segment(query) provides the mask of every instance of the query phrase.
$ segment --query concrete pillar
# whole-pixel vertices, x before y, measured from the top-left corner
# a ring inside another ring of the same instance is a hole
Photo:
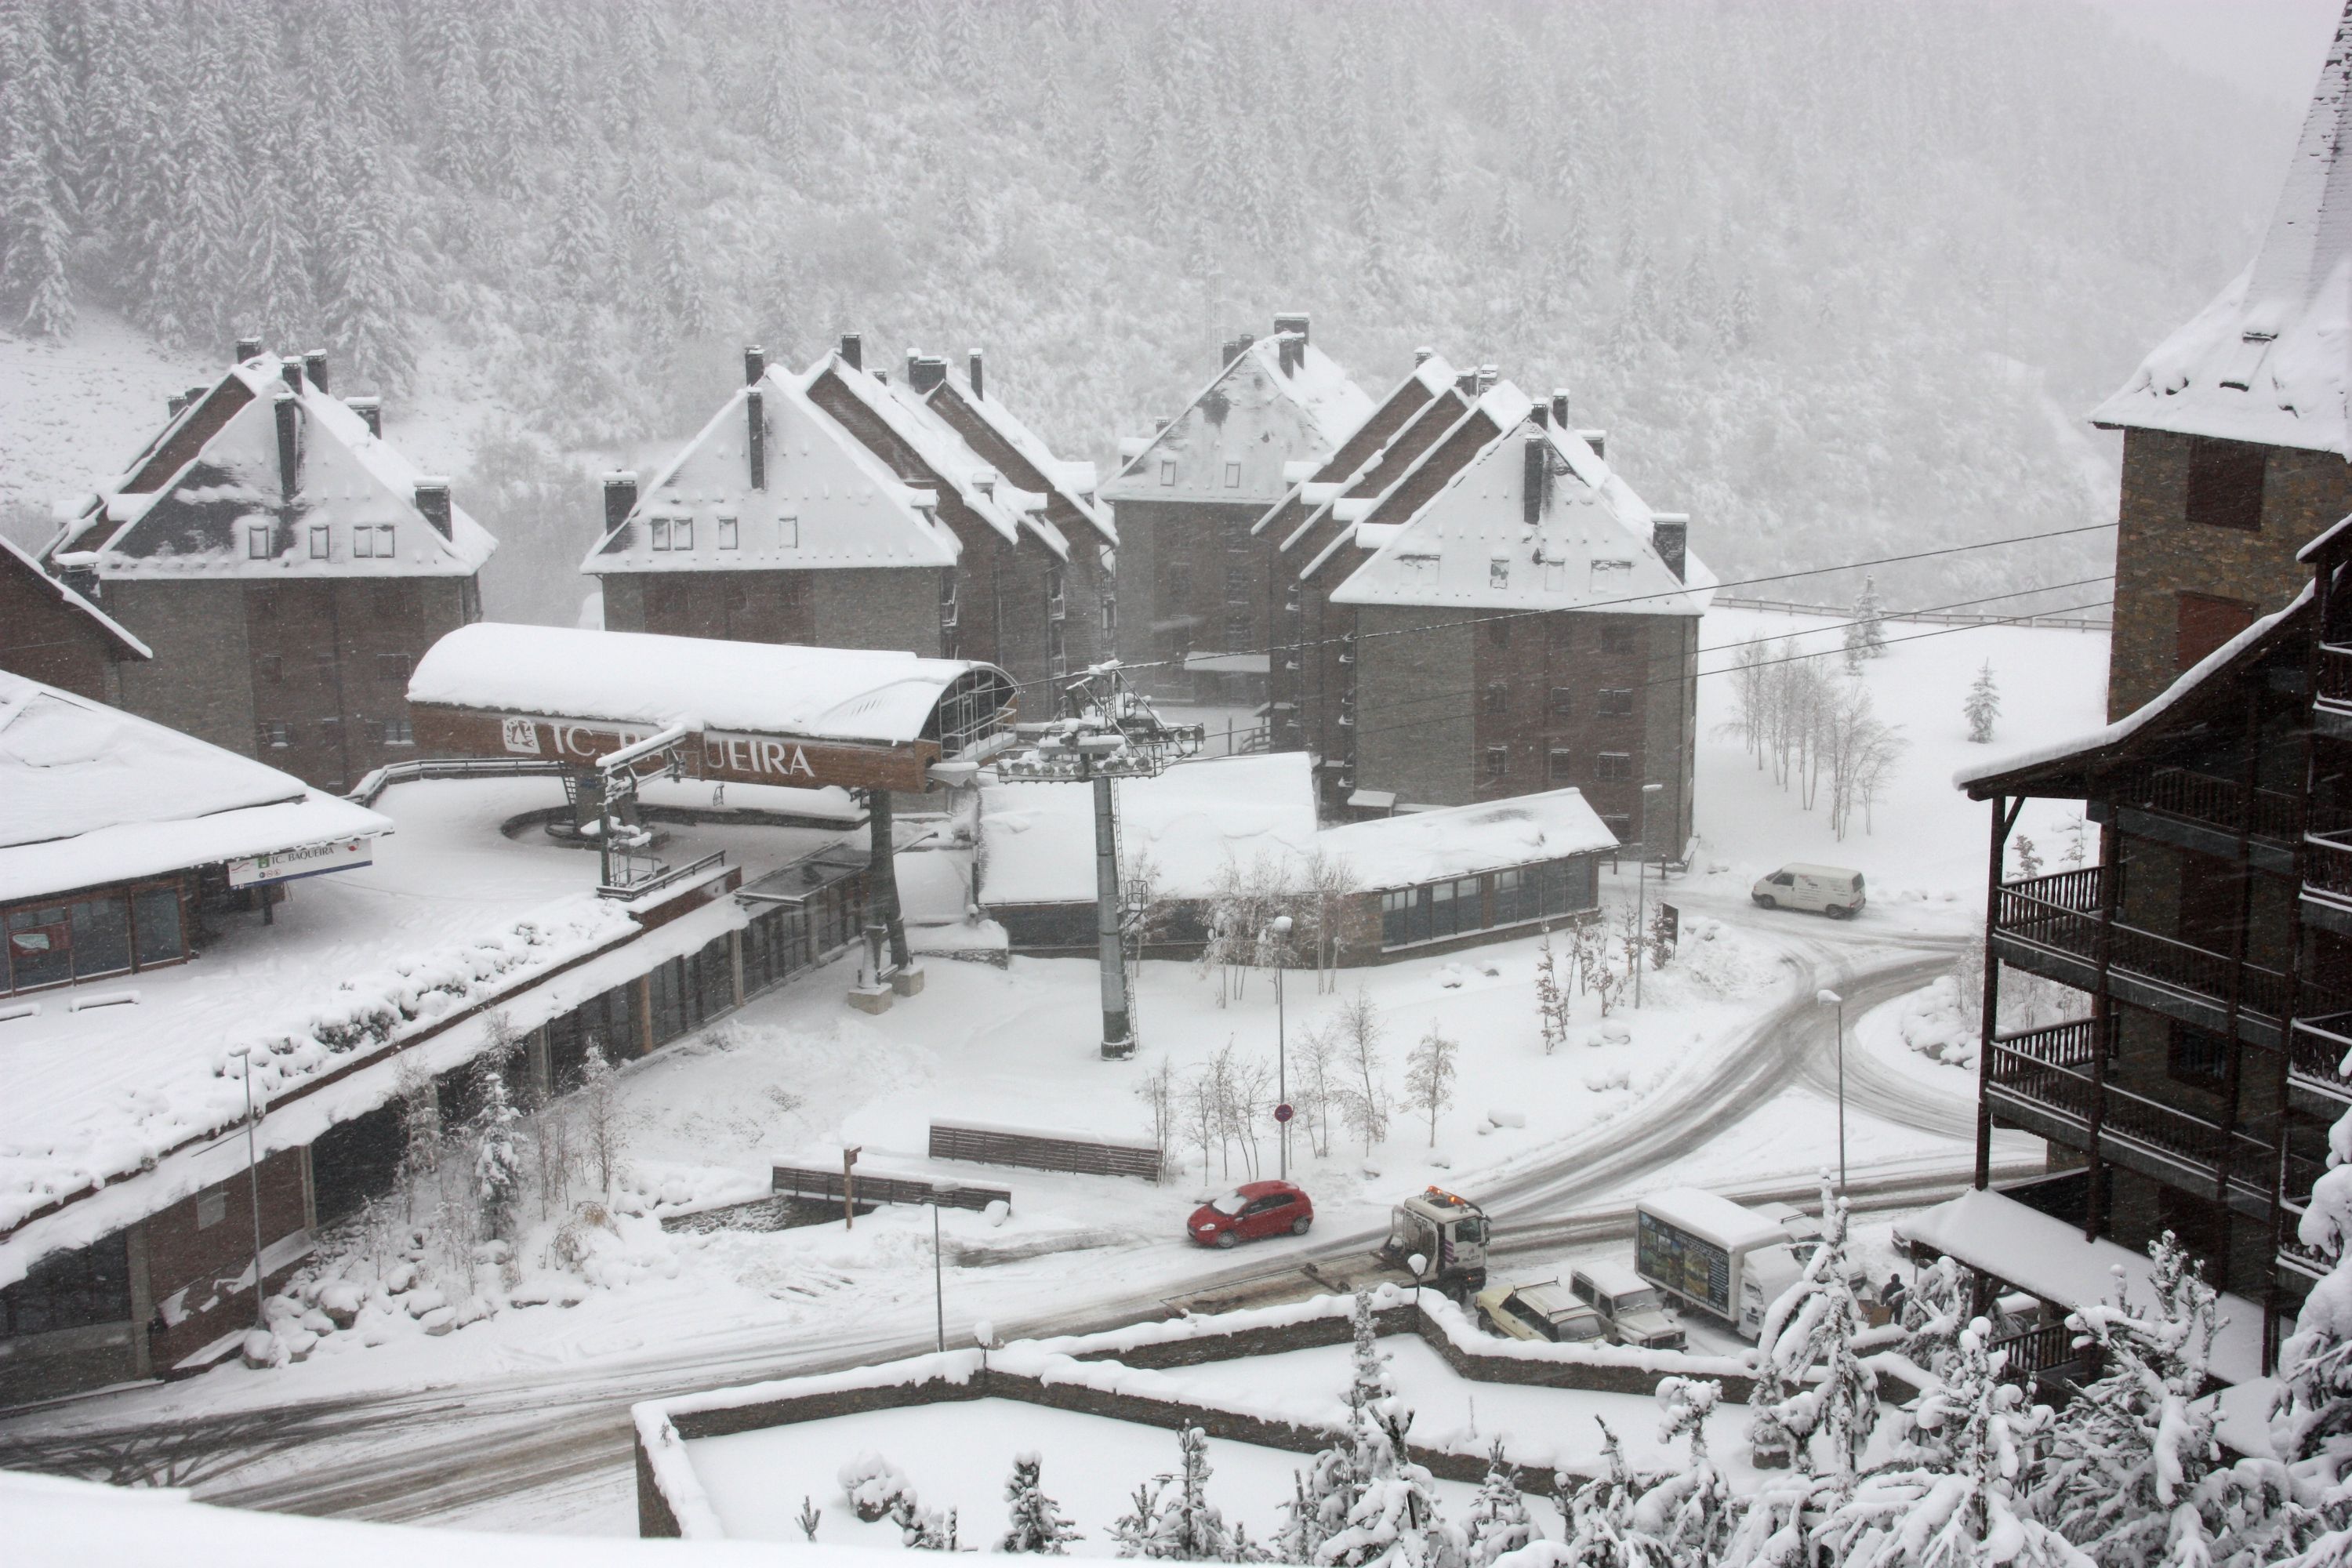
[[[131,1224],[125,1232],[129,1268],[131,1356],[133,1374],[141,1379],[156,1375],[147,1328],[156,1310],[150,1275],[144,1221]]]

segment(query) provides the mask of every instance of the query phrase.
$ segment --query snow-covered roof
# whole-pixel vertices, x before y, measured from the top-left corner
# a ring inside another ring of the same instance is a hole
[[[153,656],[149,647],[67,584],[45,571],[36,558],[5,537],[0,535],[0,570],[20,571],[47,591],[59,598],[68,608],[88,618],[120,647],[140,658],[150,658]]]
[[[452,499],[446,534],[416,502],[419,483],[436,483],[372,430],[357,412],[306,378],[291,385],[284,375],[300,363],[264,354],[236,364],[205,395],[183,408],[128,470],[100,485],[89,506],[52,543],[48,554],[87,554],[100,580],[226,577],[252,580],[474,574],[493,554],[497,542]],[[281,439],[281,409],[290,410],[294,445],[290,479]]]
[[[764,426],[762,489],[750,485],[748,387],[737,389],[699,433],[643,489],[629,516],[601,537],[582,565],[588,574],[746,570],[760,571],[953,566],[962,548],[952,530],[935,517],[936,498],[906,483],[804,394],[802,379],[771,367],[759,382]],[[678,548],[676,519],[690,521],[688,546]],[[657,550],[653,521],[667,522]]]
[[[1173,767],[1159,777],[1117,784],[1122,847],[1130,863],[1147,854],[1156,868],[1158,890],[1168,896],[1192,899],[1209,895],[1223,865],[1250,866],[1262,856],[1286,862],[1312,852],[1318,838],[1314,785],[1309,758],[1301,752],[1203,760]],[[1075,784],[1051,783],[1001,783],[983,773],[980,815],[979,897],[987,905],[1090,901],[1095,896],[1095,845],[1091,791]]]
[[[1326,857],[1345,860],[1356,886],[1367,889],[1400,888],[1583,854],[1613,851],[1620,842],[1574,787],[1494,801],[1379,818],[1328,828],[1318,836],[1317,846]]]
[[[1453,399],[1454,374],[1447,361],[1431,353],[1382,397],[1351,434],[1322,461],[1295,461],[1285,466],[1292,488],[1252,526],[1252,534],[1264,535],[1271,530],[1277,540],[1296,533],[1307,514],[1366,483],[1367,478],[1391,459],[1391,447],[1402,433],[1423,419],[1433,404]]]
[[[1412,515],[1413,496],[1423,495],[1472,458],[1498,430],[1480,400],[1455,389],[1429,401],[1383,445],[1349,484],[1328,486],[1301,521],[1285,529],[1276,545],[1284,553],[1299,552],[1299,578],[1312,579],[1329,557],[1335,541],[1347,529],[1355,527],[1360,542],[1369,538],[1361,527],[1364,518],[1391,513],[1399,522]],[[1394,530],[1394,523],[1382,523],[1382,538]]]
[[[2142,1310],[2152,1306],[2150,1258],[2107,1239],[2084,1240],[2079,1227],[2033,1209],[1996,1190],[1974,1189],[1895,1224],[1895,1238],[1938,1252],[2045,1300],[2071,1310],[2113,1300],[2120,1283]],[[2214,1342],[2212,1371],[2230,1382],[2241,1382],[2259,1374],[2261,1312],[2232,1312]]]
[[[0,672],[0,900],[36,897],[310,845],[381,835],[392,829],[390,821],[250,759],[112,708],[6,672]]]
[[[850,363],[836,351],[826,353],[800,378],[802,390],[814,397],[821,383],[843,388],[905,445],[923,466],[953,488],[962,505],[1009,542],[1017,542],[1024,531],[1042,541],[1060,557],[1067,558],[1069,544],[1060,530],[1045,516],[1045,494],[1019,488],[971,448],[962,437],[904,383],[889,382]]]
[[[1060,459],[997,395],[975,393],[966,374],[950,369],[939,385],[924,395],[926,403],[947,423],[956,427],[978,456],[1025,487],[1044,489],[1097,533],[1103,543],[1115,546],[1118,542],[1114,525],[1094,497],[1098,479],[1092,461]],[[978,421],[979,430],[967,429],[957,423],[959,414]]]
[[[2352,371],[2352,164],[2345,147],[2352,130],[2352,6],[2347,8],[2328,50],[2274,213],[2256,258],[2213,302],[2150,353],[2127,384],[2092,413],[2095,424],[2170,431],[2352,455],[2347,439],[2347,371]]]
[[[1654,512],[1584,440],[1534,418],[1532,404],[1506,381],[1486,394],[1479,409],[1503,431],[1402,520],[1386,514],[1392,510],[1377,502],[1363,521],[1406,523],[1332,593],[1333,603],[1538,611],[1593,609],[1617,614],[1694,616],[1705,613],[1716,578],[1685,543],[1684,570],[1678,577],[1655,549]],[[1535,525],[1525,522],[1524,504],[1529,441],[1540,442],[1547,453],[1549,495]]]
[[[1009,691],[1012,680],[990,664],[889,651],[855,650],[484,622],[458,628],[441,638],[416,665],[407,691],[410,702],[660,730],[678,723],[695,729],[893,744],[919,740],[950,686],[975,672],[993,676]]]
[[[2211,676],[2255,650],[2278,626],[2305,610],[2313,602],[2314,589],[2307,583],[2295,598],[2281,609],[2260,617],[2183,673],[2155,698],[2110,724],[2087,733],[2014,751],[1956,770],[1953,775],[1954,787],[1966,791],[1985,782],[2030,769],[2042,768],[2101,752],[2134,738],[2188,698]]]
[[[1166,500],[1209,501],[1267,507],[1281,500],[1294,481],[1286,477],[1286,465],[1306,458],[1320,462],[1339,447],[1373,410],[1372,401],[1321,350],[1297,333],[1279,333],[1253,342],[1216,374],[1177,417],[1151,437],[1099,493],[1106,501]],[[1290,359],[1284,357],[1284,343],[1297,343]]]

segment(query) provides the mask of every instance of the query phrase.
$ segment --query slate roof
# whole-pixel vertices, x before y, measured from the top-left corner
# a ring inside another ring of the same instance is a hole
[[[1226,502],[1268,507],[1280,500],[1297,479],[1288,469],[1294,462],[1328,460],[1374,410],[1371,399],[1302,333],[1279,333],[1254,342],[1220,370],[1177,417],[1150,437],[1099,493],[1106,501],[1169,500]],[[1296,342],[1294,355],[1286,361],[1283,344]]]

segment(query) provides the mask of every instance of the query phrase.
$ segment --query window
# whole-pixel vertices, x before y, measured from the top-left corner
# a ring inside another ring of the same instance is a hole
[[[1484,714],[1490,716],[1502,716],[1507,712],[1507,685],[1499,682],[1486,684],[1482,691],[1481,710]]]
[[[656,517],[650,520],[650,548],[655,551],[666,552],[670,550],[671,524],[667,518]]]
[[[1572,752],[1563,746],[1549,749],[1547,755],[1547,778],[1549,783],[1557,785],[1572,784]]]
[[[293,731],[289,722],[282,721],[262,721],[257,725],[258,748],[280,750],[289,748],[294,742]]]
[[[692,550],[693,527],[692,519],[681,517],[674,520],[672,523],[672,549],[676,551]]]
[[[1382,896],[1382,942],[1384,947],[1395,947],[1428,939],[1430,933],[1431,910],[1427,889],[1405,889],[1384,892]]]
[[[374,530],[368,525],[361,524],[353,526],[352,533],[352,553],[354,558],[373,558]]]
[[[1048,622],[1048,650],[1051,674],[1058,679],[1067,673],[1066,647],[1065,634],[1065,623],[1058,618]]]
[[[376,557],[382,559],[391,559],[396,556],[394,524],[377,524],[373,530]]]
[[[283,683],[283,661],[281,656],[275,654],[266,654],[259,657],[257,661],[257,672],[259,679],[269,683]]]
[[[2194,524],[2248,531],[2260,531],[2266,453],[2263,447],[2250,443],[2199,437],[2190,438],[2185,503],[2186,519]]]
[[[1534,880],[1527,871],[1519,868],[1495,872],[1493,888],[1494,924],[1498,926],[1517,923],[1536,917],[1538,912]]]
[[[309,530],[309,558],[315,560],[324,560],[330,557],[330,529],[325,525],[311,525]]]
[[[195,1204],[196,1225],[198,1229],[206,1229],[225,1222],[226,1211],[226,1190],[225,1184],[197,1194]]]
[[[1509,563],[1507,557],[1497,556],[1490,559],[1489,576],[1489,585],[1493,588],[1507,588],[1509,583]]]
[[[254,524],[247,527],[248,559],[268,559],[272,553],[270,546],[270,526],[267,524]]]
[[[778,519],[776,523],[779,547],[787,550],[796,549],[798,544],[798,520],[796,515],[787,515]]]
[[[1633,712],[1633,691],[1630,689],[1602,689],[1597,693],[1596,710],[1601,717],[1617,718],[1631,717]]]
[[[1497,616],[1486,620],[1486,625],[1488,639],[1491,645],[1499,647],[1508,647],[1511,633],[1511,618],[1507,616]]]
[[[1638,630],[1633,625],[1622,621],[1606,621],[1601,626],[1601,648],[1604,653],[1616,654],[1627,654],[1638,651]]]
[[[380,724],[381,742],[386,746],[412,746],[415,743],[411,721],[407,719],[383,720]]]
[[[1555,614],[1545,616],[1548,641],[1555,648],[1565,649],[1572,646],[1574,639],[1574,622],[1569,615]]]
[[[131,894],[135,961],[141,968],[184,960],[186,952],[179,889],[169,884],[139,888]]]
[[[413,672],[413,658],[403,653],[378,654],[376,661],[379,679],[389,684],[396,684],[404,688]]]
[[[1481,879],[1475,877],[1434,884],[1430,889],[1432,903],[1432,936],[1437,939],[1480,929],[1485,925]]]
[[[1226,649],[1244,649],[1250,647],[1255,639],[1254,624],[1247,613],[1228,615],[1225,621]]]
[[[1066,614],[1066,569],[1058,565],[1049,566],[1046,584],[1047,609],[1050,619],[1057,622],[1065,618]]]
[[[2201,594],[2183,592],[2176,595],[2176,668],[2184,671],[2203,659],[2252,623],[2257,614],[2255,606],[2242,602]]]
[[[1110,634],[1116,631],[1116,598],[1107,593],[1100,601],[1101,627],[1104,633]]]
[[[1237,460],[1228,460],[1224,465],[1224,486],[1228,489],[1240,489],[1242,476],[1242,464]]]
[[[1253,576],[1250,563],[1245,559],[1228,559],[1224,567],[1223,577],[1225,596],[1228,602],[1245,604],[1249,601]]]
[[[74,972],[77,980],[128,972],[131,967],[130,914],[128,898],[120,892],[79,899],[68,905]]]
[[[939,594],[940,625],[944,628],[952,628],[958,625],[958,584],[956,574],[951,569],[940,573]]]
[[[1533,868],[1533,900],[1539,916],[1559,916],[1590,910],[1595,906],[1592,862],[1588,858],[1550,862]]]
[[[65,983],[72,978],[70,928],[67,908],[60,906],[21,907],[8,911],[5,921],[11,990],[20,991]]]
[[[1485,775],[1488,780],[1499,780],[1507,774],[1508,763],[1508,752],[1507,747],[1498,745],[1484,748],[1483,765]]]
[[[1603,783],[1620,783],[1630,782],[1632,775],[1631,757],[1629,753],[1605,752],[1597,754],[1593,773],[1594,781]]]
[[[2177,1020],[2170,1022],[2167,1074],[2176,1080],[2217,1089],[2225,1084],[2229,1047],[2225,1037]]]
[[[1574,717],[1573,689],[1563,687],[1554,687],[1549,689],[1548,700],[1549,712],[1556,718],[1565,720]]]
[[[1159,467],[1159,481],[1163,486],[1171,486],[1175,483],[1177,464],[1173,458],[1161,458]]]
[[[131,1314],[129,1257],[125,1232],[118,1232],[86,1247],[47,1255],[31,1265],[21,1279],[0,1289],[0,1341],[130,1321]]]
[[[717,519],[716,548],[724,551],[736,550],[739,546],[739,519],[730,516],[721,516]]]
[[[1631,843],[1633,836],[1631,816],[1623,814],[1603,814],[1601,819],[1604,825],[1621,844]]]

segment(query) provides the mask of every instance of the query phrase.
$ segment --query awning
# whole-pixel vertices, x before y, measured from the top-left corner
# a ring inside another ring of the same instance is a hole
[[[835,844],[764,875],[741,888],[734,895],[739,901],[747,905],[802,906],[822,891],[867,869],[871,861],[867,852],[845,844]]]

